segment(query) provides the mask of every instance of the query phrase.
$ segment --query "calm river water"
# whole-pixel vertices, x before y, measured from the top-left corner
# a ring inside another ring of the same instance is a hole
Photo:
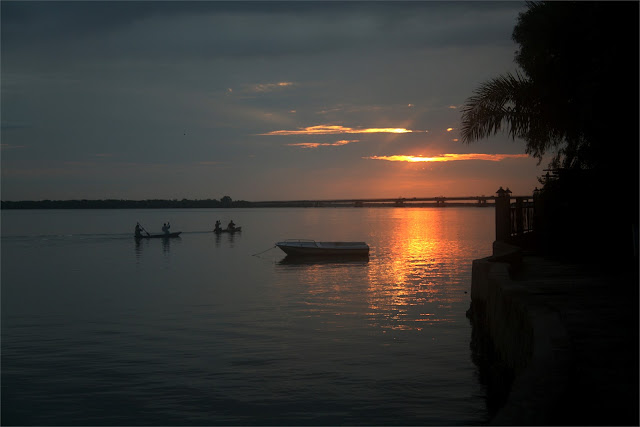
[[[42,210],[2,211],[1,263],[2,307],[2,424],[75,425],[410,425],[477,424],[487,421],[485,393],[470,355],[471,325],[465,314],[470,304],[471,260],[489,255],[494,235],[493,208],[282,208],[274,209],[124,210]],[[372,249],[368,262],[290,262],[273,243],[289,238],[325,240],[366,241]],[[136,243],[132,236],[136,220],[151,232],[159,232],[163,222],[171,221],[171,231],[183,231],[181,238],[164,241],[155,238]],[[237,235],[215,235],[209,231],[219,218],[224,227],[231,219],[244,230]]]

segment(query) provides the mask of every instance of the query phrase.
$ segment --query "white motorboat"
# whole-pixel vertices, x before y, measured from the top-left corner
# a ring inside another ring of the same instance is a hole
[[[303,239],[289,239],[275,244],[288,255],[293,256],[368,256],[369,252],[369,246],[364,242],[316,242],[315,240]]]

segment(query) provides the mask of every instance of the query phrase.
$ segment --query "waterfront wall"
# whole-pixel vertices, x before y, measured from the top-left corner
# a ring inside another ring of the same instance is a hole
[[[473,261],[472,268],[472,284],[471,291],[473,322],[482,328],[494,344],[496,352],[504,364],[516,374],[526,367],[532,352],[532,333],[522,289],[510,279],[509,270],[518,263],[520,256],[520,249],[509,251],[506,244],[495,242],[493,256]]]
[[[492,344],[499,363],[507,368],[514,377],[506,402],[489,423],[496,425],[537,425],[552,424],[560,410],[567,387],[570,358],[569,343],[566,331],[558,314],[549,309],[535,292],[531,292],[526,283],[512,278],[512,273],[519,268],[523,256],[520,248],[496,241],[493,246],[493,256],[473,261],[471,297],[472,301],[468,314],[475,329],[485,336]]]

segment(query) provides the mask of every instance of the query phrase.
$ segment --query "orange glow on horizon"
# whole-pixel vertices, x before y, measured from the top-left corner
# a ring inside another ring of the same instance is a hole
[[[420,132],[403,128],[370,128],[358,129],[337,125],[319,125],[297,129],[299,130],[279,130],[261,134],[258,135],[317,135],[340,134],[352,134],[375,133],[393,133],[398,134]]]
[[[500,161],[509,158],[528,158],[528,154],[488,154],[472,153],[470,154],[444,154],[432,157],[403,155],[377,156],[363,157],[364,159],[379,160],[402,162],[443,162],[452,161],[473,160]]]

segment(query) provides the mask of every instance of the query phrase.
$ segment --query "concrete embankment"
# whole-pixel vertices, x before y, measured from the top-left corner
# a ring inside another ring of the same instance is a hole
[[[504,425],[638,425],[638,284],[637,273],[598,266],[572,265],[547,260],[541,257],[523,254],[519,248],[495,242],[493,256],[474,261],[471,295],[472,305],[469,313],[475,329],[479,328],[491,341],[498,358],[513,373],[514,379],[506,402],[493,418],[491,424]]]

